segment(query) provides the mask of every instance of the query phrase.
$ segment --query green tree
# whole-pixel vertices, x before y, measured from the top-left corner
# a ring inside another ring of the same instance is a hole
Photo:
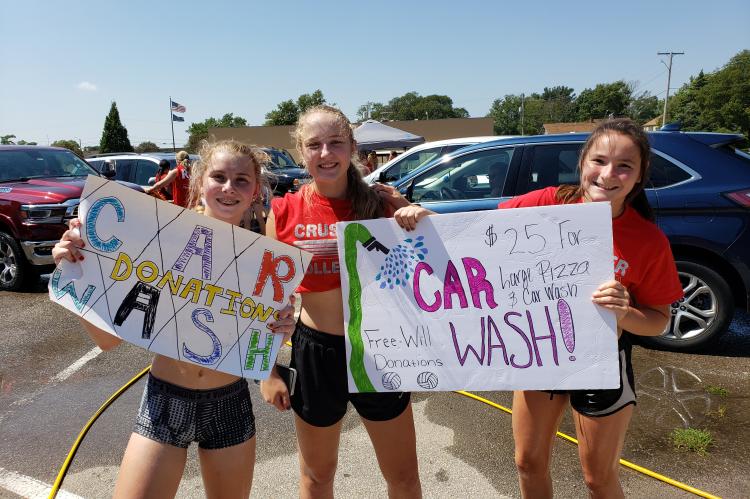
[[[661,113],[663,102],[659,100],[656,96],[650,95],[647,91],[633,97],[627,109],[626,114],[631,118],[641,125],[650,120],[660,115]]]
[[[299,96],[296,103],[300,113],[304,112],[308,109],[315,106],[325,104],[326,100],[323,95],[322,91],[318,89],[311,94],[303,94]]]
[[[127,130],[121,122],[118,110],[115,102],[113,101],[109,112],[105,120],[99,148],[101,153],[124,152],[132,152],[133,148],[129,140]]]
[[[493,118],[494,125],[493,126],[495,134],[500,135],[520,135],[521,116],[521,96],[509,94],[500,99],[496,99],[492,104],[487,116]]]
[[[77,141],[73,140],[57,140],[50,145],[56,147],[60,147],[68,149],[78,156],[82,158],[84,157],[83,151],[81,150],[80,146]]]
[[[158,152],[160,149],[156,144],[150,141],[144,141],[135,147],[135,152],[141,153],[154,152]]]
[[[186,148],[188,152],[195,153],[199,150],[201,141],[209,139],[209,128],[235,128],[247,126],[247,121],[243,118],[238,116],[234,116],[233,113],[227,113],[218,119],[212,117],[198,123],[192,123],[187,129],[189,136],[188,142]]]
[[[357,121],[362,122],[368,119],[374,119],[380,121],[387,119],[389,119],[387,110],[382,103],[372,102],[368,101],[367,103],[360,106],[357,111]]]
[[[669,121],[681,121],[683,129],[688,130],[740,132],[750,137],[750,50],[743,50],[737,54],[725,65],[715,72],[706,74],[702,71],[682,87],[669,102]]]
[[[632,98],[632,89],[625,81],[620,80],[612,83],[605,83],[596,85],[593,89],[586,89],[582,91],[576,100],[577,116],[577,120],[582,121],[604,118],[610,115],[617,116],[622,116],[627,114],[627,110]]]
[[[286,100],[278,104],[276,109],[269,112],[265,115],[266,120],[264,124],[267,126],[271,126],[292,125],[296,123],[300,112],[296,103],[292,100]]]
[[[381,103],[369,102],[359,107],[357,113],[358,120],[362,121],[368,117],[377,120],[400,120],[462,118],[468,118],[470,113],[464,108],[454,107],[452,99],[445,95],[435,95],[421,96],[416,92],[409,92],[401,96],[393,98],[385,106]]]
[[[542,119],[542,123],[553,123],[570,122],[575,120],[575,114],[576,110],[574,88],[564,86],[545,87],[542,93],[539,97],[543,102]],[[536,94],[532,94],[533,99]]]
[[[17,137],[12,134],[7,134],[9,135],[0,136],[0,145],[37,145],[37,142],[28,142],[22,139],[23,140],[13,141]]]
[[[299,115],[308,109],[317,105],[325,104],[326,100],[321,90],[319,89],[310,94],[303,94],[298,97],[295,103],[292,99],[283,101],[277,105],[277,108],[269,112],[265,116],[266,120],[264,124],[268,126],[289,125],[293,125],[297,122]]]

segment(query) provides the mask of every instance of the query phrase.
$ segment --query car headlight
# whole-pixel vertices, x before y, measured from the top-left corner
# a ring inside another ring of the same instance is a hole
[[[62,223],[67,219],[77,216],[79,202],[78,198],[61,204],[33,205],[21,205],[19,214],[24,223],[33,224],[55,224]]]

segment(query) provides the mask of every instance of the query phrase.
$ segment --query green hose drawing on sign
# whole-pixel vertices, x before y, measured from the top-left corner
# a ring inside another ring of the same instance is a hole
[[[345,254],[345,261],[349,279],[349,294],[348,301],[350,314],[348,326],[348,334],[351,347],[350,368],[355,384],[360,392],[372,392],[376,391],[366,371],[364,363],[364,345],[361,331],[362,313],[360,301],[361,297],[361,284],[356,266],[357,258],[357,247],[355,243],[359,242],[363,245],[374,238],[366,227],[357,223],[348,224],[344,232]]]
[[[349,292],[348,301],[350,314],[347,333],[351,344],[350,370],[356,386],[360,392],[371,392],[376,391],[366,371],[364,363],[364,344],[361,331],[362,319],[361,297],[362,289],[356,265],[357,261],[357,241],[368,251],[378,250],[386,256],[385,260],[374,280],[381,281],[379,289],[392,289],[406,286],[417,262],[424,259],[428,251],[424,246],[424,236],[406,239],[392,249],[388,249],[375,239],[366,227],[358,223],[347,224],[344,234],[344,254],[346,267],[349,277]]]

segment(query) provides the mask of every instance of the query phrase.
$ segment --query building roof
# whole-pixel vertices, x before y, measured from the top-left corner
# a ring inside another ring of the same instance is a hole
[[[662,119],[662,115],[659,115],[654,118],[643,124],[643,127],[657,126],[661,126]]]

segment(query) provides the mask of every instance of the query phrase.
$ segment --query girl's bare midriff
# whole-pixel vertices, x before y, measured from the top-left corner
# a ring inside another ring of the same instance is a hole
[[[309,292],[301,294],[302,298],[301,312],[300,319],[302,323],[314,329],[333,335],[344,336],[343,304],[341,292],[341,288],[337,288],[322,292]]]
[[[174,359],[157,354],[154,358],[151,369],[151,374],[161,380],[179,386],[192,389],[213,389],[231,384],[241,378],[236,376]]]

